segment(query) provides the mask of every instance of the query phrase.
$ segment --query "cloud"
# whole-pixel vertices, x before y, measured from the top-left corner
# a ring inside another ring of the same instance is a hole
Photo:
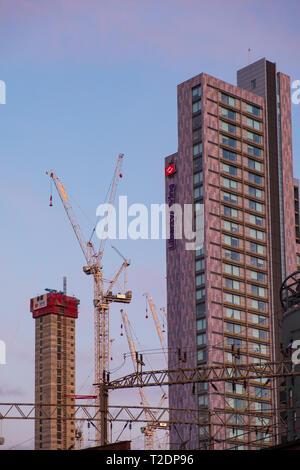
[[[23,396],[24,394],[24,393],[23,389],[19,387],[15,388],[8,386],[2,384],[0,387],[0,397],[5,396]]]
[[[298,53],[299,31],[294,22],[299,6],[297,2],[291,1],[289,10],[282,2],[266,0],[263,4],[258,0],[249,4],[235,0],[211,0],[209,3],[197,0],[150,0],[142,2],[138,0],[112,0],[108,2],[96,0],[54,0],[50,1],[0,0],[0,23],[2,51],[2,60],[21,60],[37,59],[41,61],[76,61],[80,63],[108,61],[122,61],[137,58],[141,61],[149,62],[155,60],[175,61],[209,56],[213,53],[223,64],[238,53],[244,53],[246,58],[248,46],[258,50],[264,47],[267,52],[276,50],[277,54],[286,51],[290,55]]]

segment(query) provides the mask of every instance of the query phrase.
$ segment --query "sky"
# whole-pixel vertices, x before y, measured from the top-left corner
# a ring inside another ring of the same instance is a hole
[[[63,275],[68,277],[68,292],[81,300],[76,337],[77,379],[77,393],[87,393],[93,381],[93,317],[91,280],[81,272],[84,259],[57,194],[53,190],[53,207],[49,207],[50,185],[46,170],[53,169],[61,178],[70,197],[85,235],[89,239],[96,220],[96,207],[105,200],[119,152],[124,154],[123,175],[118,188],[118,195],[126,195],[129,203],[143,203],[147,205],[164,202],[164,157],[177,151],[177,117],[176,86],[202,71],[236,85],[236,71],[248,64],[248,48],[251,62],[264,57],[277,64],[277,69],[291,77],[291,81],[300,80],[300,36],[299,21],[300,5],[298,1],[254,0],[247,2],[231,0],[111,0],[0,0],[0,79],[6,83],[6,105],[0,104],[0,198],[1,204],[0,339],[7,344],[7,365],[0,365],[0,402],[32,402],[34,398],[34,323],[29,310],[29,299],[40,294],[47,288],[61,289]],[[139,351],[160,348],[152,320],[145,317],[145,291],[151,294],[158,310],[166,305],[165,244],[163,240],[117,240],[114,244],[132,262],[128,272],[128,286],[133,292],[133,302],[127,309]],[[133,370],[129,358],[124,361],[122,355],[128,351],[126,338],[120,336],[120,313],[117,305],[111,308],[112,368],[114,379]],[[33,448],[33,428],[30,422],[5,421],[0,428],[6,439],[5,448]],[[294,169],[295,177],[300,178],[299,150],[300,105],[292,104]],[[105,277],[111,278],[123,261],[107,242],[104,261]],[[112,392],[111,403],[140,403],[135,390],[124,393]],[[145,356],[151,367],[164,367],[162,355],[152,353]],[[142,446],[142,436],[138,428],[130,432],[134,447]],[[162,390],[151,391],[152,404],[158,403]],[[114,437],[123,428],[115,425]]]

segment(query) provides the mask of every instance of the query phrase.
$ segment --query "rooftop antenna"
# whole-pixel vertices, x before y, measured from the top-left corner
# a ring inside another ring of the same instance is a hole
[[[251,54],[249,53],[251,53],[251,49],[249,47],[248,50],[248,65],[250,65],[251,58]]]
[[[63,278],[63,291],[64,295],[67,295],[67,278],[65,275]]]

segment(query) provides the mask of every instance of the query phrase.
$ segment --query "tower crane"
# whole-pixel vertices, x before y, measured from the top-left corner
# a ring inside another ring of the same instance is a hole
[[[55,171],[51,170],[46,172],[50,177],[54,184],[59,195],[67,215],[84,256],[86,264],[83,268],[84,273],[92,276],[94,283],[94,333],[95,355],[95,383],[99,384],[103,381],[104,375],[109,373],[109,335],[110,303],[114,302],[127,303],[131,303],[132,292],[128,291],[124,294],[113,294],[112,289],[121,273],[128,266],[128,261],[125,259],[122,265],[112,281],[111,281],[107,290],[104,287],[104,283],[102,262],[104,251],[106,238],[101,237],[99,249],[97,250],[91,240],[86,242],[64,187],[59,177],[55,175]],[[101,413],[102,419],[100,425],[100,429],[96,433],[96,439],[102,445],[108,444],[107,414],[106,416],[108,398],[104,390],[100,387],[97,392],[98,396],[97,403],[103,413]],[[109,209],[114,202],[119,179],[122,175],[121,170],[124,154],[119,154],[112,182],[109,199]],[[107,220],[108,224],[111,215],[108,211]],[[50,206],[52,206],[52,194],[50,200]]]
[[[167,348],[158,317],[156,310],[155,305],[151,296],[147,293],[144,293],[145,297],[148,302],[153,319],[161,345],[165,360],[166,366],[167,368],[168,366],[168,357]],[[166,394],[163,394],[161,399],[161,403],[166,399],[168,398]],[[165,309],[163,307],[163,313],[166,318],[166,316]]]
[[[139,388],[139,393],[141,398],[142,404],[145,409],[146,418],[147,422],[147,426],[144,429],[144,446],[145,450],[149,450],[154,449],[154,436],[153,429],[150,424],[151,417],[147,411],[147,408],[149,408],[149,404],[144,390],[141,388]],[[138,367],[139,361],[142,362],[142,359],[139,359],[135,347],[130,324],[127,313],[121,308],[121,313],[122,319],[124,326],[131,355],[133,365],[135,372],[138,372]]]
[[[153,423],[153,419],[147,410],[149,407],[149,403],[144,390],[141,388],[139,388],[139,392],[142,402],[142,404],[145,410],[147,425],[141,430],[144,434],[144,446],[145,450],[154,450],[154,433],[155,429],[165,429],[167,428]],[[138,374],[138,367],[139,363],[143,365],[142,357],[140,360],[135,348],[130,322],[127,313],[121,308],[121,313],[122,319],[124,326],[130,351],[134,369]],[[159,403],[158,408],[161,408],[163,403],[167,397],[164,393],[161,398]]]
[[[149,424],[149,428],[162,430],[166,431],[163,447],[164,449],[168,445],[169,433],[169,428],[170,428],[166,423],[162,423],[160,422],[158,423],[152,423],[150,426]],[[156,419],[158,417],[159,409],[161,409],[165,400],[167,400],[167,394],[163,393],[160,400],[156,411],[154,411],[154,415]],[[161,450],[161,447],[159,443],[159,450]]]

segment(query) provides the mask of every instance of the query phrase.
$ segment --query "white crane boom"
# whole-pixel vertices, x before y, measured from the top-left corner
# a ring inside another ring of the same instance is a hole
[[[79,224],[76,219],[76,217],[71,204],[68,197],[65,189],[59,177],[55,175],[55,171],[51,170],[46,172],[50,177],[53,181],[61,200],[68,218],[71,224],[75,234],[85,258],[88,266],[91,266],[94,262],[96,255],[93,244],[91,242],[87,243],[83,235]]]
[[[166,363],[166,365],[168,365],[168,361],[167,348],[162,332],[160,324],[156,310],[152,297],[147,293],[143,295],[145,295],[149,305],[158,335],[162,348]]]
[[[115,200],[119,177],[122,177],[121,172],[122,165],[124,154],[119,154],[116,167],[114,173],[108,205],[107,223],[108,225],[110,220],[111,214],[111,205],[113,205]],[[101,236],[100,244],[98,254],[98,255],[101,261],[102,260],[106,241],[106,237]]]
[[[133,338],[130,324],[127,313],[122,309],[121,308],[121,313],[122,319],[124,326],[131,355],[133,366],[135,371],[137,372],[137,355]],[[144,391],[142,388],[139,388],[140,395],[143,403],[144,408],[145,407],[149,407],[149,404]]]
[[[113,287],[117,281],[120,275],[124,268],[125,270],[129,265],[128,260],[125,260],[118,271],[113,280],[111,281],[106,293],[105,295],[106,297]]]
[[[123,255],[115,246],[111,244],[111,246],[119,255],[126,263],[126,264],[124,272],[124,287],[125,293],[127,290],[127,282],[128,284],[127,277],[127,269],[130,264],[131,264],[131,260],[130,259],[126,259]]]

